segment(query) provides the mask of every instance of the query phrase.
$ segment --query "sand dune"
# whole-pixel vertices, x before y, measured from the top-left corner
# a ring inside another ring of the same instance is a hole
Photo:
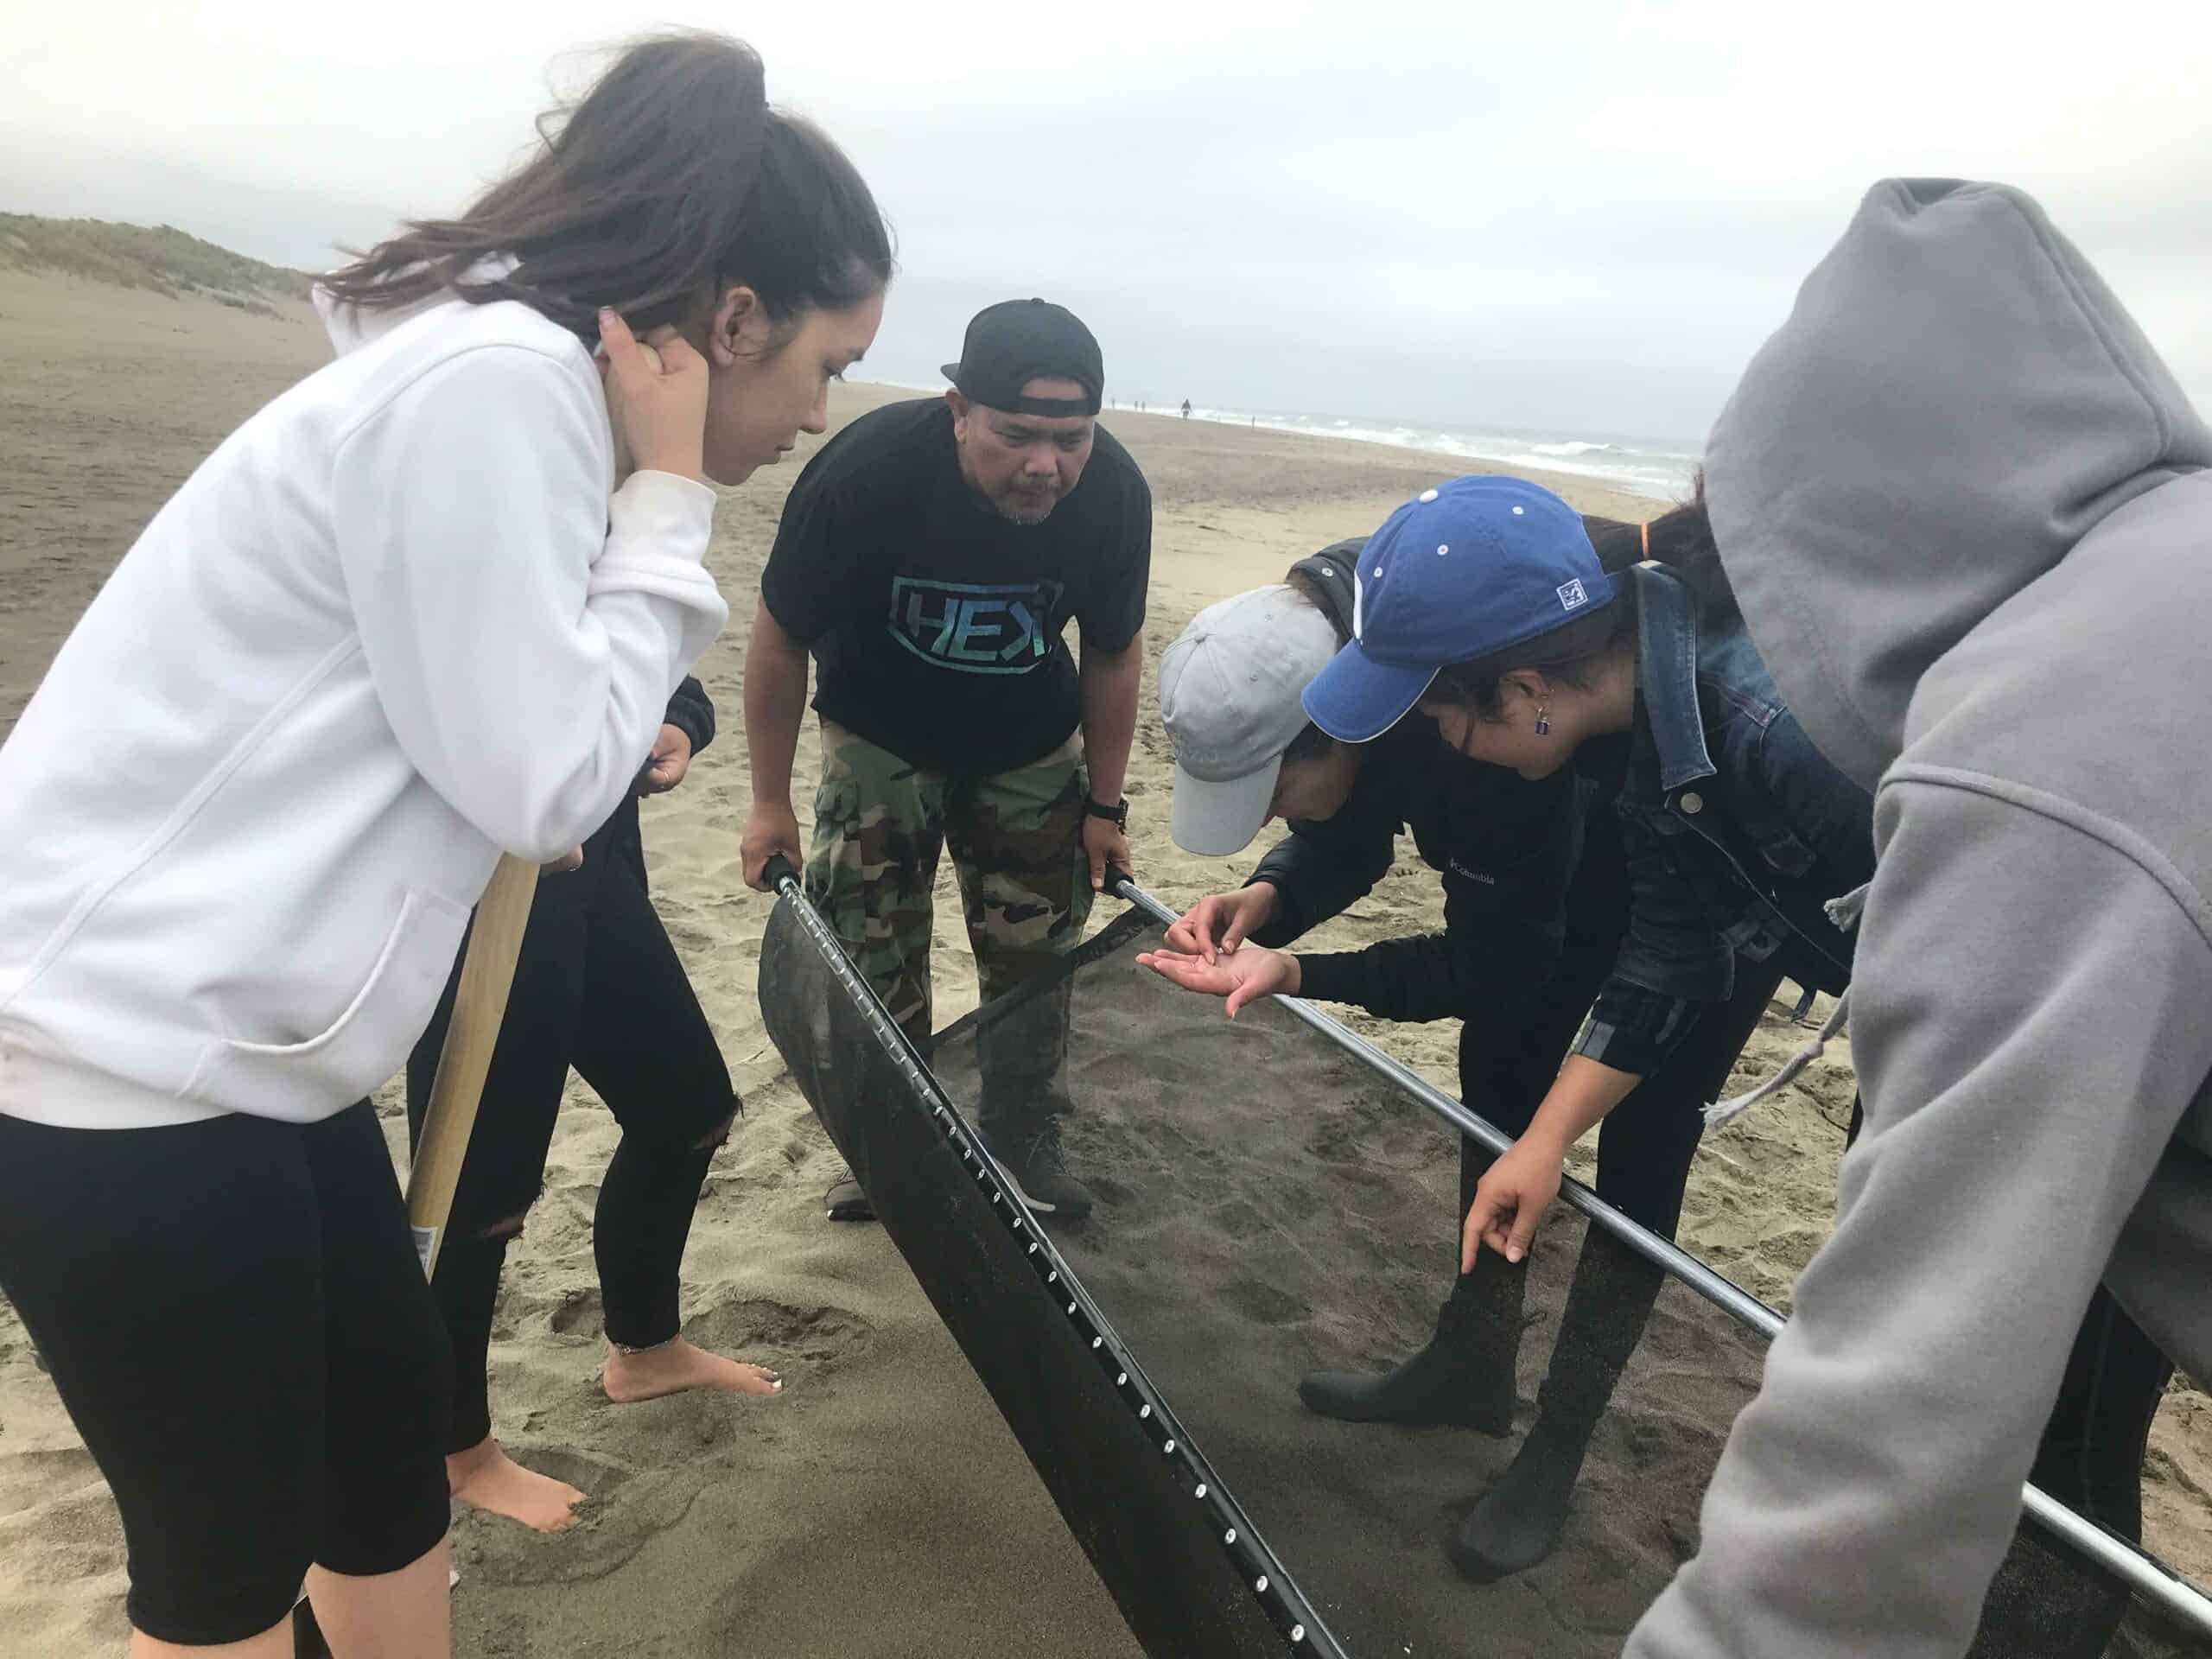
[[[794,466],[726,494],[711,559],[738,620],[698,669],[723,715],[723,734],[677,792],[646,804],[646,843],[658,901],[747,1102],[747,1119],[715,1164],[687,1258],[685,1306],[692,1335],[779,1366],[791,1382],[775,1402],[682,1398],[615,1408],[594,1388],[599,1334],[588,1217],[615,1129],[582,1084],[572,1084],[542,1198],[512,1260],[492,1357],[498,1429],[519,1456],[593,1492],[582,1527],[551,1540],[466,1514],[458,1518],[457,1652],[516,1659],[556,1656],[1128,1654],[1135,1649],[1018,1450],[894,1253],[874,1229],[829,1227],[818,1205],[835,1158],[760,1030],[753,989],[766,902],[742,887],[736,852],[747,798],[739,697],[751,597]],[[327,355],[303,307],[261,319],[207,303],[0,271],[0,735],[10,726],[67,631],[147,517],[232,425]],[[1278,575],[1292,558],[1372,526],[1412,491],[1457,468],[1440,459],[1374,446],[1122,414],[1108,418],[1151,478],[1158,511],[1150,643],[1154,657],[1203,603]],[[115,1651],[120,1643],[124,1551],[112,1506],[13,1314],[0,1304],[0,1656]],[[1783,1101],[1709,1140],[1691,1187],[1685,1239],[1755,1293],[1780,1302],[1827,1229],[1851,1086],[1847,1054],[1820,1067]],[[2153,1438],[2147,1496],[2152,1542],[2201,1582],[2212,1579],[2212,1402],[2177,1388]],[[1169,757],[1148,687],[1130,790],[1141,880],[1173,902],[1241,877],[1254,858],[1207,861],[1179,854],[1166,836]],[[1343,945],[1436,924],[1437,884],[1408,852],[1374,894],[1322,936]],[[1450,1087],[1453,1033],[1351,1017],[1360,1030]],[[975,982],[955,925],[939,933],[940,1018],[973,1006]],[[1639,516],[1654,505],[1561,478],[1544,480],[1585,509]],[[1764,1072],[1797,1038],[1778,1017],[1759,1033],[1745,1066]],[[856,387],[839,392],[838,419],[901,393]],[[819,767],[811,730],[800,744],[799,778]],[[957,918],[948,873],[939,916]]]

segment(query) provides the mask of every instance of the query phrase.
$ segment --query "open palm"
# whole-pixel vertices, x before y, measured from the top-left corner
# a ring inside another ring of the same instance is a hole
[[[1249,946],[1233,952],[1220,954],[1211,963],[1195,954],[1166,949],[1140,954],[1137,962],[1188,990],[1227,998],[1226,1013],[1233,1019],[1248,1002],[1271,995],[1296,993],[1299,979],[1296,960],[1287,953]]]

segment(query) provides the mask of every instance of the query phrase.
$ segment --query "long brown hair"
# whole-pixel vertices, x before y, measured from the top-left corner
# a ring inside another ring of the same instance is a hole
[[[761,60],[747,44],[720,35],[683,32],[630,44],[578,103],[540,117],[538,144],[530,159],[456,219],[417,220],[322,281],[339,302],[372,309],[404,306],[448,290],[474,303],[519,300],[590,342],[597,339],[597,310],[612,306],[637,330],[688,321],[728,283],[750,286],[773,322],[810,309],[844,309],[882,290],[896,269],[888,231],[867,184],[836,145],[811,124],[767,105]],[[499,255],[518,262],[505,276],[474,270]]]
[[[1700,623],[1710,629],[1730,626],[1741,613],[1717,550],[1707,504],[1705,478],[1701,467],[1694,475],[1688,499],[1645,524],[1585,518],[1603,568],[1615,574],[1644,560],[1665,565],[1681,577],[1698,601]]]

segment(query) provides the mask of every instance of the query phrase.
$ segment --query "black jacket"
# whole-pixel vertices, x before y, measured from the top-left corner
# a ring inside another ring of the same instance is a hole
[[[664,722],[679,727],[689,736],[695,757],[710,745],[715,732],[715,717],[713,705],[699,680],[687,676],[670,699]]]
[[[1580,849],[1580,814],[1573,769],[1537,782],[1465,758],[1445,745],[1432,721],[1414,715],[1370,746],[1345,807],[1325,822],[1294,822],[1291,834],[1263,859],[1251,879],[1278,889],[1277,917],[1251,937],[1259,945],[1284,946],[1365,895],[1392,866],[1398,834],[1410,829],[1419,855],[1444,878],[1445,932],[1386,941],[1349,953],[1300,954],[1302,995],[1354,1004],[1388,1019],[1413,1022],[1494,1012],[1523,1002],[1548,981],[1561,945],[1566,889]],[[1338,543],[1299,564],[1349,630],[1352,570],[1363,542]]]

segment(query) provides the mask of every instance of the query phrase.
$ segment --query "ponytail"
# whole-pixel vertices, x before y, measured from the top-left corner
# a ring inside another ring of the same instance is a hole
[[[536,153],[457,219],[418,220],[323,280],[322,287],[340,303],[373,309],[406,306],[449,290],[473,303],[518,300],[588,341],[596,340],[598,309],[612,306],[637,330],[688,321],[727,284],[753,287],[772,321],[817,308],[842,309],[882,291],[895,269],[888,232],[868,188],[848,158],[817,128],[767,105],[761,60],[748,46],[723,35],[695,32],[648,39],[629,46],[576,105],[541,117]],[[501,257],[516,262],[504,275],[483,267]]]
[[[1697,601],[1700,625],[1712,630],[1739,624],[1741,613],[1717,550],[1706,503],[1704,476],[1701,468],[1694,477],[1690,500],[1642,524],[1588,518],[1585,521],[1604,569],[1616,574],[1636,563],[1648,561],[1666,566],[1689,588]]]

